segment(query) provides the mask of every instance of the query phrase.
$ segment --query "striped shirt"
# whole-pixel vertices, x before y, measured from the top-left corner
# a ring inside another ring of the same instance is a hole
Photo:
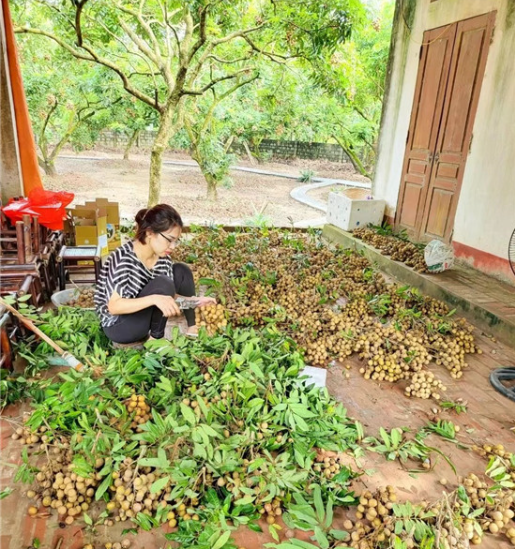
[[[147,268],[135,254],[133,241],[130,241],[117,249],[109,256],[101,270],[94,299],[97,313],[104,328],[115,324],[119,316],[110,314],[108,310],[108,302],[115,291],[123,298],[136,298],[149,281],[160,275],[165,275],[173,280],[172,260],[168,257],[160,258],[152,269]]]

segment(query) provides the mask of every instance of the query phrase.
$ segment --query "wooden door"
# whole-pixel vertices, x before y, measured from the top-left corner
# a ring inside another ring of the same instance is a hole
[[[423,210],[427,193],[433,159],[444,102],[456,28],[454,24],[424,32],[424,45],[421,49],[421,53],[414,100],[403,168],[403,177],[399,196],[397,224],[408,231],[409,236],[414,239],[418,239],[421,225],[421,217],[419,213]]]
[[[422,218],[421,240],[430,240],[436,238],[449,242],[451,240],[455,215],[466,162],[470,147],[474,121],[480,94],[495,17],[494,13],[463,21],[458,23],[444,108],[433,163],[430,182]]]
[[[446,27],[425,32],[418,78],[408,138],[396,223],[400,227],[406,228],[414,240],[430,240],[436,238],[446,241],[451,241],[454,219],[463,175],[472,135],[473,124],[479,98],[495,17],[495,12],[459,22]],[[426,97],[436,97],[433,114],[426,109],[425,118],[420,106]],[[420,146],[427,143],[426,160],[421,162],[416,156],[422,153]],[[436,73],[439,77],[438,91],[430,81]],[[440,52],[434,47],[445,48],[445,55]],[[430,63],[421,61],[429,59]]]

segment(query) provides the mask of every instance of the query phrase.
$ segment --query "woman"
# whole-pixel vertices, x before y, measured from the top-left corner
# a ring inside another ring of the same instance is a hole
[[[182,296],[191,298],[195,293],[194,279],[190,268],[185,264],[172,262],[171,257],[172,251],[178,244],[183,225],[181,217],[172,206],[161,204],[147,210],[141,210],[136,217],[137,230],[135,239],[121,246],[110,255],[103,267],[99,278],[95,300],[96,307],[104,332],[114,342],[124,344],[140,341],[150,335],[150,339],[158,339],[164,337],[167,318],[182,314],[174,298]],[[194,337],[197,333],[194,309],[185,309],[184,313],[188,324],[187,334]],[[195,297],[199,306],[205,306],[216,302],[213,298],[203,297]]]

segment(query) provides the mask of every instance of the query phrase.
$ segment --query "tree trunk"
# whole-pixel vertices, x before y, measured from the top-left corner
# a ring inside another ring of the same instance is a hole
[[[123,159],[125,160],[129,160],[129,157],[130,151],[134,145],[137,139],[140,132],[140,130],[139,129],[135,129],[132,134],[126,147],[124,151]]]
[[[55,164],[53,160],[45,160],[38,157],[38,163],[40,167],[44,170],[46,175],[52,176],[56,176],[57,175],[57,171],[55,167]]]
[[[217,190],[218,182],[212,174],[205,171],[202,156],[199,151],[198,146],[198,142],[193,132],[189,132],[190,138],[191,143],[190,154],[192,158],[198,165],[205,180],[207,184],[207,199],[214,202],[218,200]]]
[[[148,207],[150,208],[158,204],[160,199],[161,185],[162,159],[163,152],[167,147],[172,134],[172,119],[177,105],[177,101],[168,101],[165,107],[165,111],[160,115],[160,123],[157,134],[152,147],[151,155],[149,181],[149,186]]]
[[[203,173],[207,183],[207,199],[210,201],[216,202],[218,198],[217,191],[217,182],[214,177],[208,174]]]
[[[43,167],[46,174],[47,175],[51,176],[55,176],[57,175],[57,171],[55,167],[55,165],[53,161],[49,161],[51,162],[45,162]]]
[[[253,156],[248,144],[246,141],[243,141],[243,145],[244,147],[250,162],[253,165],[257,164],[256,163],[254,156]]]
[[[370,178],[370,175],[361,161],[357,155],[352,149],[352,148],[347,145],[343,139],[336,136],[333,137],[348,156],[356,171],[362,175]]]

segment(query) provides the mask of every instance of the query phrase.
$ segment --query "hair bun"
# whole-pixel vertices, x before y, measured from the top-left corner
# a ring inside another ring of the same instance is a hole
[[[140,210],[139,210],[137,214],[136,213],[135,222],[139,225],[143,221],[148,211],[148,208],[144,208]]]
[[[174,227],[183,227],[183,223],[179,214],[172,206],[165,204],[159,204],[149,209],[141,209],[137,214],[135,219],[137,226],[136,240],[144,244],[146,243],[146,235],[149,231],[152,233],[159,233],[164,232]]]

